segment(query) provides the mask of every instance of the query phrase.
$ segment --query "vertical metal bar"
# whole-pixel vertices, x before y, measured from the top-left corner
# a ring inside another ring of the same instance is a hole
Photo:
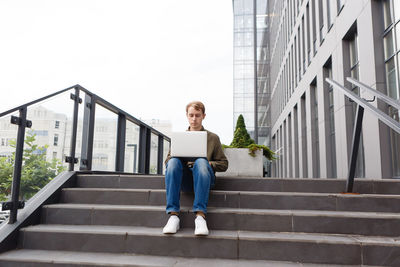
[[[150,158],[151,135],[151,130],[146,127],[142,125],[140,126],[139,147],[139,168],[138,172],[144,174],[148,174],[149,172]]]
[[[87,93],[85,97],[84,114],[82,136],[81,159],[80,170],[91,170],[92,166],[93,143],[94,133],[95,116],[96,96],[94,95],[91,96]]]
[[[125,147],[126,129],[126,119],[125,115],[122,114],[118,114],[118,119],[117,138],[116,157],[115,170],[119,172],[123,172],[124,170]]]
[[[133,145],[134,149],[134,154],[133,169],[133,173],[136,173],[137,171],[136,165],[137,163],[137,144],[135,144]]]
[[[353,191],[353,187],[355,174],[357,159],[359,149],[359,145],[361,137],[362,123],[364,111],[364,108],[358,104],[358,108],[356,114],[356,118],[353,133],[353,138],[351,154],[349,170],[348,177],[346,185],[346,192],[350,192],[349,193]]]
[[[75,159],[76,143],[77,132],[78,116],[78,112],[80,100],[79,95],[80,89],[77,87],[75,87],[75,97],[74,101],[73,118],[72,133],[71,137],[70,150],[69,172],[74,170]]]
[[[9,222],[7,223],[11,224],[15,223],[17,219],[18,207],[19,203],[20,185],[22,167],[23,159],[23,150],[24,146],[25,132],[27,112],[27,108],[23,106],[23,108],[19,110],[19,118],[18,131],[16,143],[16,148],[14,166],[13,176],[12,189],[12,201],[11,199],[12,206],[10,210]]]
[[[164,140],[162,136],[160,134],[158,137],[158,151],[157,170],[157,174],[162,174],[163,168],[163,152]]]

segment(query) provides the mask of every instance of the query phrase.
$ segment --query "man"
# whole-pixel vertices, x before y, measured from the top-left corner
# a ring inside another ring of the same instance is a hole
[[[208,235],[209,232],[207,227],[206,220],[207,207],[210,189],[215,185],[215,171],[224,172],[228,167],[228,161],[222,149],[219,137],[214,133],[207,131],[207,159],[203,158],[196,159],[195,162],[185,162],[178,158],[168,156],[166,160],[166,173],[165,177],[166,191],[166,212],[171,215],[163,230],[163,234],[175,234],[179,229],[180,194],[181,188],[183,192],[194,191],[193,211],[196,215],[195,222],[195,235]],[[188,131],[206,131],[203,126],[202,123],[206,115],[204,104],[198,101],[190,102],[186,107],[186,114],[189,124]]]

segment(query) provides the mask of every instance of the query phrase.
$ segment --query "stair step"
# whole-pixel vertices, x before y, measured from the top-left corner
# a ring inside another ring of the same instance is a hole
[[[341,193],[345,191],[346,179],[322,179],[300,178],[265,178],[245,177],[241,178],[235,177],[218,177],[217,173],[215,189],[220,190],[245,191],[258,191],[281,192],[308,192],[331,193]],[[78,187],[95,188],[121,188],[144,189],[165,189],[165,177],[160,175],[107,175],[79,174],[77,179],[78,183]],[[365,194],[400,194],[400,181],[396,179],[378,179],[380,180],[359,178],[355,180],[354,188],[354,192]]]
[[[393,238],[316,234],[267,232],[231,231],[211,230],[208,237],[195,237],[192,229],[182,229],[175,235],[163,235],[160,228],[109,226],[99,226],[89,225],[85,226],[69,225],[37,225],[22,229],[20,233],[20,247],[26,249],[55,250],[90,252],[121,253],[133,253],[166,256],[216,258],[262,260],[301,262],[311,263],[382,265],[400,266],[400,240]]]
[[[289,210],[253,209],[225,208],[212,208],[208,208],[207,223],[210,229],[219,230],[275,231],[284,232],[330,233],[378,236],[400,236],[400,214],[396,213],[357,212],[335,211]],[[168,217],[165,212],[165,206],[108,205],[94,204],[55,204],[43,206],[43,223],[52,224],[97,225],[164,227]],[[194,228],[194,217],[189,207],[182,207],[180,216],[182,228]]]
[[[100,253],[87,252],[65,251],[37,250],[22,249],[8,252],[0,255],[0,262],[2,267],[43,267],[46,263],[50,266],[78,266],[82,267],[97,266],[121,266],[134,267],[138,266],[165,267],[185,267],[190,266],[195,267],[199,266],[216,267],[224,266],[235,267],[273,267],[277,266],[288,267],[315,267],[321,265],[296,263],[290,262],[282,262],[258,260],[251,260],[209,259],[191,258],[158,256],[153,256],[134,254]],[[334,267],[339,265],[323,265],[327,267]]]
[[[283,192],[231,191],[211,190],[208,206],[213,207],[249,208],[254,209],[288,209],[342,211],[390,212],[400,212],[400,195],[378,195],[370,194],[366,195],[346,194],[322,193]],[[127,205],[165,205],[165,190],[161,189],[134,189],[102,188],[67,188],[62,191],[61,202],[68,203],[104,204]],[[193,202],[193,193],[181,193],[181,206],[191,206]]]

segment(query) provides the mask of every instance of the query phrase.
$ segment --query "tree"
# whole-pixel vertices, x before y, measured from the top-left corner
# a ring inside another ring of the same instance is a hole
[[[36,135],[28,133],[24,141],[25,147],[23,154],[23,165],[21,173],[20,198],[26,200],[31,197],[61,172],[64,170],[61,161],[57,159],[52,159],[50,162],[46,161],[46,152],[48,145],[40,146],[34,144]],[[7,199],[11,191],[12,178],[13,174],[13,168],[15,160],[15,151],[10,158],[0,158],[0,200],[3,201]],[[15,148],[15,141],[10,145]]]
[[[231,147],[240,148],[246,148],[250,145],[255,143],[255,142],[250,136],[247,131],[243,115],[241,114],[240,114],[237,120],[234,136],[232,143],[230,145]]]

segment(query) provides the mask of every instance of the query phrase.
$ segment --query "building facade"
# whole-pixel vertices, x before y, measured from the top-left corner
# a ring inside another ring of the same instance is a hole
[[[346,77],[352,77],[371,87],[384,93],[395,99],[399,99],[400,25],[400,1],[393,0],[270,0],[268,4],[269,29],[269,83],[271,94],[270,106],[266,106],[266,113],[270,112],[271,120],[271,141],[269,145],[278,153],[278,160],[272,162],[272,176],[287,177],[345,178],[348,171],[356,106],[340,92],[330,86],[324,79],[330,78],[356,93],[397,120],[399,119],[399,111],[377,101],[372,97],[347,81]],[[366,111],[364,115],[362,134],[355,177],[376,178],[400,178],[400,136],[382,123],[372,114]]]
[[[268,113],[266,109],[270,97],[269,93],[268,66],[269,61],[268,56],[268,26],[267,4],[268,0],[233,0],[234,26],[234,71],[233,118],[235,126],[238,117],[241,113],[245,120],[247,130],[251,136],[257,143],[266,144],[269,142],[269,133],[270,123]]]

